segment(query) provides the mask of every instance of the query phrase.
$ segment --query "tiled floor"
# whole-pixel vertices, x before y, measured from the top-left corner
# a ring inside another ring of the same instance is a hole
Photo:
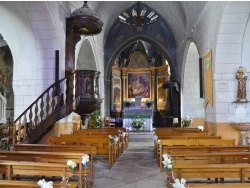
[[[101,158],[99,157],[95,159],[94,172],[94,184],[93,188],[162,188],[166,187],[165,182],[166,177],[165,173],[161,173],[154,157],[154,153],[153,134],[148,132],[143,133],[142,132],[138,133],[131,133],[129,146],[125,152],[120,156],[111,169],[108,169],[108,163],[107,158]]]

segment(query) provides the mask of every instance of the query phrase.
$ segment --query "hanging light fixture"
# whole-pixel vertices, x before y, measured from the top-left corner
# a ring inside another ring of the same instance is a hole
[[[141,3],[138,0],[137,7],[133,8],[130,10],[122,12],[119,16],[119,21],[123,23],[131,26],[137,31],[142,31],[146,29],[148,25],[149,25],[157,21],[158,17],[158,15],[153,11],[149,10],[144,6],[139,4]]]

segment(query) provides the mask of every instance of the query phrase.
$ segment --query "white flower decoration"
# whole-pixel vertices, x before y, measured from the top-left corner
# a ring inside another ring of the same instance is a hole
[[[37,185],[38,185],[42,188],[53,188],[53,182],[52,181],[46,182],[43,178],[41,181],[40,179],[37,183]]]
[[[174,184],[173,182],[173,187],[176,188],[185,188],[185,186],[186,180],[183,178],[181,178],[181,181],[178,179],[173,180],[176,182]]]
[[[118,138],[116,135],[114,138],[114,142],[117,143],[119,139]]]
[[[161,141],[159,138],[157,142],[159,145]]]
[[[82,159],[81,163],[85,166],[86,169],[87,167],[87,162],[89,162],[89,155],[88,154],[84,154],[81,158]]]
[[[75,162],[71,160],[69,160],[68,159],[67,164],[71,169],[73,169],[77,166]]]

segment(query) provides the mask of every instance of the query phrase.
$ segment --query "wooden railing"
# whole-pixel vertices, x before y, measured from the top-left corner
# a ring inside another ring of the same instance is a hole
[[[55,122],[61,119],[69,114],[74,111],[79,102],[79,89],[78,85],[79,80],[78,71],[76,71],[65,78],[60,80],[52,85],[45,91],[13,122],[13,144],[22,143],[36,143],[40,140],[43,135],[45,135]]]

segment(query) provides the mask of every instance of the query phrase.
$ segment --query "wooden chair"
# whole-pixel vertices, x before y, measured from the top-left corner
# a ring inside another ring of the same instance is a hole
[[[109,117],[105,117],[104,120],[104,127],[115,127],[115,123],[113,123],[111,122],[111,118]]]
[[[76,131],[81,130],[81,124],[82,126],[81,117],[79,116],[73,116],[72,120],[73,126],[73,131],[72,129],[73,135]]]

